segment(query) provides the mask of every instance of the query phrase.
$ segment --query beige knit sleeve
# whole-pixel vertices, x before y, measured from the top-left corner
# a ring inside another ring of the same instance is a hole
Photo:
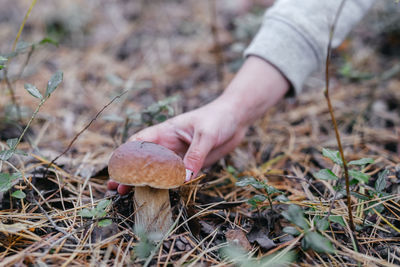
[[[323,66],[325,61],[330,29],[342,0],[278,0],[265,14],[263,23],[258,33],[249,46],[245,51],[245,56],[255,55],[264,59],[277,67],[288,78],[297,94],[301,91],[304,81],[310,74]],[[332,43],[334,47],[338,46],[344,39],[356,23],[358,23],[375,1],[373,0],[347,0],[339,17]]]

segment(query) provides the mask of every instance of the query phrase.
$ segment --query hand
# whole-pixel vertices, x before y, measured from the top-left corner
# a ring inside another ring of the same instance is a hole
[[[187,113],[182,114],[157,125],[145,129],[132,136],[128,141],[140,140],[152,142],[162,145],[174,151],[182,157],[187,171],[186,181],[195,177],[202,167],[210,165],[230,152],[238,145],[244,136],[248,126],[261,116],[285,94],[289,87],[289,83],[277,69],[264,60],[254,57],[249,57],[237,75],[222,95],[212,102],[202,107]],[[125,194],[129,192],[131,187],[119,184],[111,180],[108,183],[108,189],[113,190],[117,189],[120,194]]]
[[[147,141],[159,144],[172,150],[182,157],[187,171],[186,181],[193,177],[198,173],[202,166],[206,166],[210,165],[234,149],[239,144],[245,133],[247,126],[239,123],[232,108],[226,103],[221,103],[217,100],[207,105],[187,113],[177,116],[162,123],[145,129],[130,137],[129,141],[140,140]],[[113,181],[109,181],[108,186],[109,189],[117,189],[120,194],[128,193],[131,187],[120,185]]]

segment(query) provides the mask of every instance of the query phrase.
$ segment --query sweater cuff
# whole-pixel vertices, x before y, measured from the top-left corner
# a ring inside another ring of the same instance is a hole
[[[264,19],[263,25],[244,53],[245,57],[252,56],[257,56],[267,61],[279,69],[282,74],[288,79],[297,94],[302,90],[303,84],[309,75],[318,68],[319,63],[322,60],[318,58],[318,54],[313,44],[309,42],[305,36],[298,31],[294,25],[282,18],[278,17],[268,17]]]

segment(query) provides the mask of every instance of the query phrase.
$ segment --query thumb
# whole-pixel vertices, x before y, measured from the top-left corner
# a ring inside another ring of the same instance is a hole
[[[184,157],[183,161],[187,170],[187,174],[186,181],[188,181],[192,178],[195,177],[202,167],[204,163],[206,157],[213,147],[215,139],[213,134],[205,133],[200,131],[195,133],[192,143],[191,143],[187,152]],[[188,171],[193,173],[189,174],[188,175]]]
[[[149,142],[158,143],[159,141],[159,133],[156,128],[152,127],[148,127],[136,133],[129,138],[128,141],[145,141]]]

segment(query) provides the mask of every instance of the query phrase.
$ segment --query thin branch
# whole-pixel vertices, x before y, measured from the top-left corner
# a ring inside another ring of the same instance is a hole
[[[26,22],[31,12],[37,1],[38,0],[32,0],[31,4],[25,16],[17,34],[16,39],[15,39],[12,47],[12,51],[14,52],[18,41],[23,30]]]
[[[31,58],[33,53],[35,50],[35,45],[32,45],[29,51],[25,61],[21,68],[16,80],[19,80],[22,76],[23,73]]]
[[[342,159],[345,177],[346,188],[349,223],[356,246],[357,251],[360,248],[355,234],[355,228],[352,211],[350,189],[348,167],[344,155],[343,149],[337,124],[333,109],[329,95],[329,69],[332,47],[332,42],[335,29],[338,22],[339,17],[343,9],[346,0],[342,0],[335,16],[333,24],[331,25],[328,45],[327,52],[325,71],[325,79],[326,87],[324,93],[328,106],[329,112],[331,117],[340,154]]]
[[[127,91],[124,91],[120,94],[116,96],[104,106],[86,126],[77,134],[75,136],[71,141],[65,150],[53,159],[48,165],[43,175],[44,178],[47,174],[48,170],[58,159],[69,151],[74,143],[79,137],[82,134],[91,126],[93,122],[97,120],[97,119],[105,109],[111,105],[114,101],[122,96],[128,92],[130,90],[125,90]]]
[[[37,200],[35,198],[32,193],[32,199],[37,206],[38,206],[41,211],[45,216],[54,228],[58,231],[62,233],[66,236],[68,236],[68,238],[72,238],[76,243],[79,243],[79,241],[75,236],[71,235],[63,229],[57,226],[57,225],[47,213]]]

